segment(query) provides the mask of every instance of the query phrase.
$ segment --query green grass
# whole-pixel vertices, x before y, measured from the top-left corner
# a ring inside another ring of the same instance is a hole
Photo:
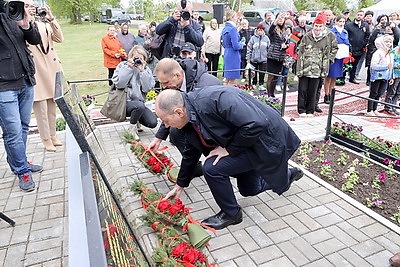
[[[61,60],[64,73],[64,79],[67,81],[88,80],[97,79],[106,79],[109,71],[103,65],[103,54],[101,46],[101,38],[107,34],[108,25],[104,23],[93,23],[85,22],[81,25],[71,25],[65,20],[61,20],[60,23],[64,36],[64,40],[61,44],[55,43],[56,50]],[[80,95],[87,95],[85,94],[95,95],[108,90],[108,82],[95,82],[93,83],[83,83],[77,85]],[[107,95],[96,97],[96,102],[101,105],[104,101]],[[137,28],[131,27],[130,30],[135,36],[137,32]]]

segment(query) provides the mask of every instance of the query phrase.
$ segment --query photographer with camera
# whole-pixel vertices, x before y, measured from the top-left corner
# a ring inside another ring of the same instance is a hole
[[[36,24],[41,36],[41,44],[28,46],[32,53],[36,68],[35,78],[37,83],[34,88],[34,100],[33,107],[41,140],[47,151],[56,152],[56,146],[63,146],[56,136],[56,105],[54,100],[55,84],[55,77],[57,72],[62,70],[61,62],[56,52],[53,42],[61,43],[63,40],[63,34],[60,26],[53,15],[49,6],[39,7],[35,7],[33,0],[24,0],[25,8],[28,12],[30,16],[30,20]]]
[[[155,82],[151,69],[146,65],[147,57],[147,51],[140,45],[135,45],[128,54],[128,60],[119,63],[112,78],[112,80],[118,89],[122,89],[127,87],[127,95],[126,112],[127,116],[130,116],[130,130],[134,131],[135,135],[138,137],[137,130],[138,132],[137,123],[139,123],[149,128],[155,128],[157,125],[157,119],[151,110],[145,106],[146,95],[154,86]]]
[[[27,161],[26,150],[27,139],[32,108],[34,91],[33,86],[36,84],[34,75],[35,73],[35,68],[31,53],[27,47],[26,42],[33,45],[39,44],[41,39],[37,27],[28,19],[28,15],[24,8],[24,3],[19,1],[12,1],[8,2],[0,1],[0,54],[2,59],[0,66],[0,125],[2,129],[4,144],[7,155],[7,160],[12,172],[18,176],[20,189],[24,191],[31,191],[35,189],[35,183],[32,178],[32,172],[40,171],[44,168],[38,165],[32,165]]]
[[[204,43],[202,35],[201,27],[198,22],[197,22],[191,18],[191,14],[192,6],[190,1],[186,2],[186,0],[181,0],[178,5],[178,9],[174,11],[173,15],[169,17],[166,21],[160,23],[156,28],[156,34],[161,35],[166,34],[164,47],[162,55],[162,59],[163,58],[173,57],[172,50],[175,47],[181,47],[185,42],[189,42],[193,44],[197,47],[201,47]]]

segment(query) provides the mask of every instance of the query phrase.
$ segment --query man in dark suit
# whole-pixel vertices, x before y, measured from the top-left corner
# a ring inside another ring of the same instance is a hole
[[[237,224],[242,221],[242,210],[236,200],[229,177],[237,177],[237,183],[240,194],[244,196],[253,196],[270,189],[280,195],[289,189],[292,182],[301,178],[304,173],[298,168],[288,168],[288,161],[300,144],[300,140],[290,127],[272,107],[261,102],[242,90],[228,86],[208,86],[186,94],[175,90],[166,90],[160,93],[156,100],[155,111],[166,127],[174,127],[182,130],[185,134],[185,146],[182,156],[181,168],[174,188],[167,194],[165,198],[175,197],[179,198],[184,188],[189,186],[197,162],[202,154],[207,157],[203,167],[204,176],[217,204],[222,209],[219,213],[201,222],[215,229],[222,229],[230,225]]]

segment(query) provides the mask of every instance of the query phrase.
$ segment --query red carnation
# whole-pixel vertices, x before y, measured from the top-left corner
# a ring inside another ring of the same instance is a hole
[[[190,244],[188,243],[182,242],[184,243],[180,243],[176,246],[174,248],[172,252],[172,256],[177,257],[181,257],[186,250],[187,248]]]
[[[146,163],[149,165],[152,165],[157,162],[157,159],[153,156],[151,156],[147,161]]]
[[[163,211],[167,209],[171,206],[170,202],[167,200],[162,200],[158,205],[158,209],[161,211]]]
[[[197,260],[199,255],[197,250],[192,247],[190,248],[184,252],[184,254],[182,258],[183,260],[188,262],[191,263],[195,263]]]
[[[169,212],[172,216],[173,215],[178,212],[182,210],[183,210],[184,206],[185,205],[179,204],[175,204],[173,205],[169,208]]]
[[[168,165],[170,162],[167,156],[165,156],[161,158],[162,163],[166,165]]]
[[[160,173],[162,170],[161,164],[158,162],[156,163],[152,166],[152,170],[157,173]]]

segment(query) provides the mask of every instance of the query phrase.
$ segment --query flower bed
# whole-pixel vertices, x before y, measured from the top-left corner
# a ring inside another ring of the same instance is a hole
[[[387,168],[373,162],[367,157],[363,157],[342,149],[328,140],[327,142],[322,141],[314,142],[303,142],[292,158],[296,162],[306,168],[311,172],[347,194],[361,203],[372,209],[386,218],[400,225],[400,186],[400,175],[392,169],[400,164],[400,162],[386,159],[381,164],[388,164]]]

